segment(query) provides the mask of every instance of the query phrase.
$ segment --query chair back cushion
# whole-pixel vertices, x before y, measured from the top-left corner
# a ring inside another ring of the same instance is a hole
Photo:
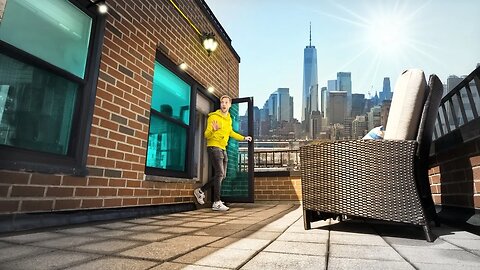
[[[423,71],[419,69],[408,69],[401,74],[397,81],[395,86],[391,105],[386,127],[384,139],[399,140],[415,140],[417,136],[417,133],[426,96],[428,89],[426,86],[426,79]]]

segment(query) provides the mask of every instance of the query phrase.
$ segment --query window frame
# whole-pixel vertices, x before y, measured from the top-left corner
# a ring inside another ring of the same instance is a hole
[[[194,158],[192,154],[191,154],[195,146],[195,137],[196,123],[195,119],[196,105],[196,99],[197,93],[200,93],[214,104],[214,108],[219,108],[219,103],[218,98],[208,91],[199,83],[186,72],[182,70],[171,60],[161,52],[157,50],[155,60],[156,61],[182,80],[191,87],[190,97],[189,124],[187,130],[187,144],[185,156],[185,171],[178,171],[149,167],[146,164],[146,158],[145,161],[145,175],[193,179],[194,170],[193,166]],[[165,120],[179,125],[186,126],[183,122],[175,122],[170,119],[165,117],[160,113],[154,112],[156,116],[158,116]],[[152,109],[150,109],[149,126],[150,128]],[[147,146],[148,144],[148,138],[147,140]]]
[[[71,174],[77,176],[84,176],[88,174],[87,166],[87,159],[93,116],[100,65],[106,22],[106,17],[96,11],[95,7],[91,5],[90,1],[72,0],[68,1],[74,5],[87,15],[92,18],[92,23],[84,79],[76,76],[69,72],[0,40],[0,49],[4,55],[27,64],[47,71],[79,84],[77,97],[72,122],[72,127],[67,155],[56,154],[24,149],[6,145],[0,145],[0,169],[15,170],[21,170],[52,174],[57,173]]]

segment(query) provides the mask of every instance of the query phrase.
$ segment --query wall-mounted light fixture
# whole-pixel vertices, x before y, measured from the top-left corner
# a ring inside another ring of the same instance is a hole
[[[215,51],[218,46],[218,43],[215,38],[215,34],[211,33],[205,33],[202,35],[202,39],[203,45],[209,56],[211,53],[211,52]]]
[[[180,69],[184,71],[188,68],[188,65],[184,62],[182,62],[179,66]]]
[[[210,56],[211,52],[215,51],[218,46],[218,43],[215,38],[215,34],[211,32],[203,32],[203,35],[199,30],[178,6],[173,0],[169,0],[178,12],[187,22],[195,31],[199,36],[203,45],[209,56]]]
[[[207,89],[208,92],[213,93],[215,90],[213,86],[209,86]]]
[[[92,1],[87,7],[88,8],[94,5],[97,5],[97,9],[100,14],[104,14],[108,12],[108,7],[105,3],[105,0],[94,0],[96,1]]]

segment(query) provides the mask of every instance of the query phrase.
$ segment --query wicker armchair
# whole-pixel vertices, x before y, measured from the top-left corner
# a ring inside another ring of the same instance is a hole
[[[434,125],[443,90],[443,85],[436,75],[431,75],[426,87],[423,71],[415,71],[421,73],[424,82],[418,84],[417,91],[423,91],[420,102],[420,113],[413,122],[417,125],[409,136],[414,139],[355,140],[330,142],[303,146],[300,150],[301,164],[301,174],[304,227],[310,230],[312,221],[334,217],[351,216],[361,217],[419,225],[423,227],[427,241],[434,241],[428,221],[436,218],[435,212],[428,179],[428,157]],[[400,109],[404,104],[395,96],[399,84],[398,80],[392,102],[392,110],[396,101]],[[386,131],[393,126],[402,125],[397,123],[392,123],[389,115]],[[412,88],[411,82],[408,87]]]

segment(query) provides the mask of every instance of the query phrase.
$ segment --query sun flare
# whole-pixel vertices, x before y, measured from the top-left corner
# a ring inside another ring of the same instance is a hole
[[[404,49],[408,39],[406,25],[402,24],[400,19],[390,17],[392,18],[384,18],[378,19],[368,26],[367,31],[368,31],[367,38],[370,46],[376,50],[381,53],[397,53]]]

